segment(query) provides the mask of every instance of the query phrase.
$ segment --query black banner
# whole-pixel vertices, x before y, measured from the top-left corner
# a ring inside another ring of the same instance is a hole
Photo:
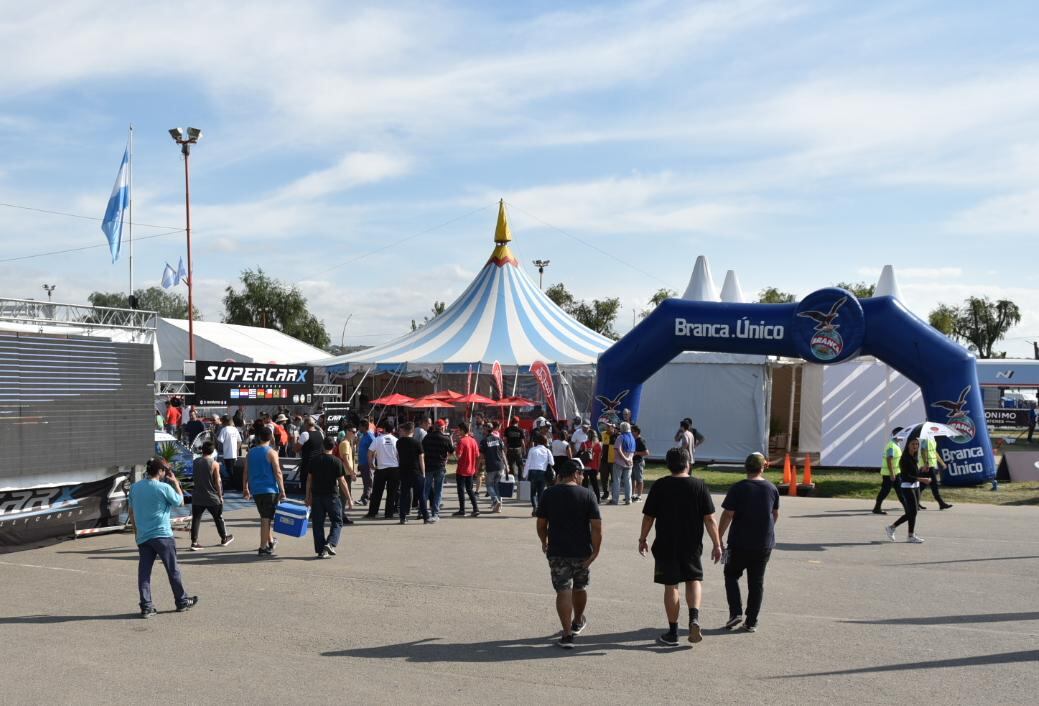
[[[196,361],[193,404],[203,406],[260,405],[278,406],[283,405],[310,405],[314,402],[313,369],[307,366],[290,366],[267,364]]]
[[[1028,426],[1029,414],[1029,410],[1025,409],[1011,408],[999,408],[997,409],[985,409],[986,422],[989,427],[996,428],[1025,428]]]
[[[40,488],[0,492],[0,552],[7,552],[56,538],[72,537],[74,530],[109,526],[117,523],[121,512],[125,511],[127,496],[124,488],[125,474],[120,474],[100,481],[49,488]]]

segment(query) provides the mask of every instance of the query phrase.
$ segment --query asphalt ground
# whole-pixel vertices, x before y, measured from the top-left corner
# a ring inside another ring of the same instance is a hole
[[[190,554],[186,532],[177,534],[186,586],[202,600],[189,613],[177,614],[160,565],[153,582],[159,615],[147,621],[138,618],[135,549],[131,534],[106,535],[0,556],[0,702],[5,703],[478,703],[666,703],[708,699],[716,703],[1035,703],[1039,687],[1039,535],[1039,508],[972,505],[921,513],[918,530],[926,544],[888,543],[881,528],[891,519],[868,514],[870,503],[856,500],[784,498],[776,548],[769,567],[759,633],[721,631],[727,615],[721,567],[710,565],[705,582],[703,643],[664,648],[653,643],[665,625],[660,588],[652,583],[652,561],[636,554],[641,505],[604,507],[604,550],[592,567],[587,628],[571,652],[554,646],[558,632],[548,571],[527,506],[514,501],[501,515],[444,519],[437,525],[360,520],[346,531],[338,557],[314,559],[311,539],[282,538],[276,559],[257,558],[258,521],[250,508],[229,513],[235,544],[222,549],[208,515],[201,534],[206,551]],[[449,493],[445,513],[455,511],[456,499]]]

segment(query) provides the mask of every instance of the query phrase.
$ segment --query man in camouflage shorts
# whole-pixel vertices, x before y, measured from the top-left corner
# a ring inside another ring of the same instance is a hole
[[[563,458],[555,466],[557,484],[545,490],[537,510],[537,532],[548,559],[553,587],[556,592],[556,608],[562,628],[562,635],[558,643],[561,648],[572,649],[574,645],[574,635],[580,633],[587,624],[585,613],[589,580],[589,567],[599,554],[602,540],[601,519],[597,499],[591,491],[581,486],[582,473],[570,459]]]

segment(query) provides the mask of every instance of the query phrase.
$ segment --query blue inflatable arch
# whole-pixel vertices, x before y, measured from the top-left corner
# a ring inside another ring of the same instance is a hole
[[[633,420],[638,418],[642,382],[683,351],[702,351],[800,357],[813,363],[836,364],[859,355],[873,355],[920,386],[929,420],[947,423],[961,433],[953,438],[939,438],[939,450],[947,465],[943,480],[950,485],[975,485],[995,478],[996,471],[984,413],[974,357],[904,308],[893,297],[876,297],[859,300],[850,292],[835,287],[814,292],[796,304],[743,304],[666,300],[635,328],[599,357],[593,417],[598,420],[615,419],[623,407],[631,410]]]

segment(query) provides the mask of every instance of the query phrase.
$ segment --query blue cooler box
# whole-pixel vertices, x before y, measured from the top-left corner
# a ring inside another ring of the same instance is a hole
[[[497,485],[498,493],[502,498],[513,498],[515,494],[516,482],[513,476],[509,476],[509,480],[500,480]]]
[[[276,508],[273,530],[277,533],[298,538],[305,537],[307,533],[310,508],[303,504],[290,502],[281,502]]]

